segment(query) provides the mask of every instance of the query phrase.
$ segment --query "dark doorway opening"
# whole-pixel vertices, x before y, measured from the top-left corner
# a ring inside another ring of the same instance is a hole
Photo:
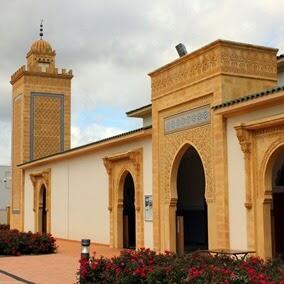
[[[208,230],[207,209],[207,205],[205,199],[205,176],[202,162],[198,153],[193,147],[189,147],[182,157],[178,170],[177,179],[177,188],[178,198],[176,216],[177,214],[177,252],[180,254],[200,249],[208,249]]]
[[[39,232],[43,233],[47,233],[47,212],[46,195],[46,189],[44,185],[43,184],[40,190],[40,194],[39,211]]]
[[[284,159],[284,153],[281,154],[276,161],[274,168],[274,178],[272,190],[273,194],[273,202],[271,214],[272,232],[272,242],[273,252],[274,256],[280,256],[284,259],[284,220],[283,222],[284,214],[284,164],[282,164]],[[281,166],[278,164],[281,163]]]
[[[126,248],[135,249],[136,245],[136,232],[135,211],[135,193],[134,182],[132,177],[130,173],[128,173],[125,178],[123,193],[123,247]]]

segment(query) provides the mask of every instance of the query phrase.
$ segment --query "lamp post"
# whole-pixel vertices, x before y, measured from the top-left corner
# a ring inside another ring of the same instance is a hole
[[[90,239],[82,239],[81,242],[81,259],[88,259],[89,261],[90,253]]]

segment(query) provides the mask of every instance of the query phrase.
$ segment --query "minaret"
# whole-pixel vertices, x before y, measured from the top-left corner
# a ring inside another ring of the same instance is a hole
[[[12,194],[11,227],[23,230],[24,226],[23,203],[24,199],[23,184],[24,182],[22,170],[18,169],[17,165],[46,156],[66,150],[70,148],[70,105],[72,70],[63,69],[60,71],[56,68],[55,61],[56,54],[49,43],[42,39],[43,35],[43,26],[41,22],[40,29],[40,39],[34,42],[31,47],[26,56],[27,64],[21,67],[11,76],[13,113],[12,116]]]

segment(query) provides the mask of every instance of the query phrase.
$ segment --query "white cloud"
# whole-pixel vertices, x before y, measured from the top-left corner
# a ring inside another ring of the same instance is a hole
[[[11,139],[11,130],[10,123],[8,122],[4,122],[0,121],[0,165],[10,165],[10,161],[11,145],[10,141]]]
[[[109,127],[105,127],[99,124],[94,123],[94,124],[89,125],[85,128],[80,128],[76,126],[71,126],[72,147],[76,147],[82,145],[96,141],[109,137],[125,132],[124,130],[117,128]]]
[[[11,114],[10,109],[11,88],[9,82],[10,75],[26,62],[25,56],[32,42],[38,38],[40,19],[44,18],[44,38],[50,42],[57,53],[57,67],[72,68],[74,73],[72,96],[73,121],[77,123],[79,117],[87,112],[95,114],[98,107],[110,107],[115,111],[128,110],[150,103],[150,80],[147,73],[177,58],[174,46],[182,41],[186,45],[189,52],[219,38],[277,47],[284,53],[283,0],[189,0],[157,0],[153,1],[113,0],[83,0],[78,4],[78,0],[37,0],[1,1],[0,20],[0,75],[0,123],[10,123]],[[74,136],[74,145],[90,142],[98,137],[91,131],[94,119],[87,118],[82,130],[77,129],[78,134]],[[112,135],[117,129],[107,124],[107,130],[103,131],[105,124],[96,121],[97,131]],[[6,144],[0,143],[0,153],[7,155]]]

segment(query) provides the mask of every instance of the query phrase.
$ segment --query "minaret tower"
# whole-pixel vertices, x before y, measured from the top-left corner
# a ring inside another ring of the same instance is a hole
[[[46,156],[66,150],[70,148],[70,105],[72,70],[63,69],[60,71],[56,68],[55,61],[56,54],[49,43],[42,39],[43,35],[43,26],[41,22],[40,29],[40,39],[34,42],[31,47],[26,56],[27,64],[19,68],[11,77],[13,114],[12,115],[12,188],[11,227],[23,230],[24,226],[23,221],[23,205],[24,199],[23,184],[24,182],[22,169],[17,168],[17,165]]]

